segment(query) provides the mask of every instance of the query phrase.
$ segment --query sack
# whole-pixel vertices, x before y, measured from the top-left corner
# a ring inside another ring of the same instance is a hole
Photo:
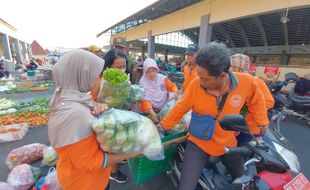
[[[14,190],[12,186],[4,182],[0,182],[0,190]]]
[[[192,118],[190,123],[189,132],[191,135],[199,139],[204,140],[210,140],[213,136],[216,124],[216,118],[213,117],[209,115],[200,115],[194,112],[192,112]]]
[[[43,155],[42,166],[48,166],[50,167],[55,166],[58,160],[58,157],[56,152],[54,148],[50,146],[48,147],[43,151]]]
[[[28,164],[40,159],[43,157],[43,150],[47,148],[47,146],[43,144],[35,143],[27,145],[26,145],[16,149],[12,150],[7,157],[6,163],[8,166],[10,170],[15,167],[22,164]]]
[[[112,108],[102,114],[92,122],[92,128],[97,135],[97,139],[102,149],[107,152],[111,152],[119,154],[134,152],[141,152],[147,157],[152,160],[159,160],[164,159],[164,151],[163,146],[161,142],[159,134],[155,125],[150,119],[133,112],[120,110]]]
[[[170,135],[178,134],[180,133],[188,130],[191,119],[191,115],[192,111],[189,111],[181,120],[181,121],[170,130],[167,131],[167,134]],[[174,100],[170,100],[159,113],[158,115],[161,121],[175,106],[176,104],[176,101]]]
[[[16,166],[8,175],[7,183],[12,186],[15,190],[27,190],[35,183],[39,176],[40,176],[41,172],[40,168],[33,167],[27,164],[24,164]]]

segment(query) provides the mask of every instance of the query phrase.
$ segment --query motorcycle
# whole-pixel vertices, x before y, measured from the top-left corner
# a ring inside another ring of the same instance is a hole
[[[294,95],[289,94],[285,94],[281,92],[282,88],[290,83],[295,83],[298,79],[297,80],[297,75],[293,73],[287,73],[285,77],[285,81],[279,81],[272,83],[268,84],[268,88],[269,88],[275,100],[275,104],[274,109],[278,111],[278,112],[282,112],[285,116],[291,116],[305,120],[309,125],[310,123],[310,118],[309,114],[310,106],[310,97]]]
[[[240,189],[279,190],[297,180],[303,179],[304,185],[308,182],[300,172],[300,168],[299,161],[292,147],[284,137],[276,130],[272,128],[268,128],[263,137],[263,141],[256,141],[253,135],[253,141],[247,143],[243,146],[234,148],[225,148],[225,154],[239,154],[245,159],[244,170],[244,175],[241,179],[243,186],[236,189]],[[197,190],[234,189],[230,186],[232,180],[229,174],[227,174],[226,170],[219,157],[210,157],[197,183]],[[222,128],[226,130],[242,132],[249,134],[249,131],[243,116],[239,115],[225,115],[219,122]],[[173,166],[174,179],[172,180],[175,186],[177,186],[180,179],[182,160],[184,159],[185,145],[183,144],[178,146],[178,154]],[[297,175],[299,179],[293,179],[293,175]],[[172,172],[170,172],[170,178],[172,176]]]

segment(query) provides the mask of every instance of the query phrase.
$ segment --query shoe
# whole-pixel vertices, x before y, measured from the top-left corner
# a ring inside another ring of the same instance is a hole
[[[127,176],[119,171],[120,170],[115,171],[117,172],[111,173],[110,178],[110,180],[113,180],[117,182],[118,183],[123,184],[121,183],[126,183],[128,180],[128,176]]]
[[[121,164],[125,164],[129,161],[127,160],[125,160],[121,162]]]

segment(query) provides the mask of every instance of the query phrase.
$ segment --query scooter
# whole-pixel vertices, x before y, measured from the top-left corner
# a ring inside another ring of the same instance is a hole
[[[287,85],[292,81],[296,81],[296,80],[289,77],[286,77],[286,81],[278,81],[274,83],[268,84],[268,88],[269,88],[275,100],[275,104],[274,109],[280,111],[278,112],[282,112],[285,116],[291,116],[305,120],[310,126],[310,111],[309,113],[310,107],[310,97],[293,95],[283,94],[281,91],[282,88]]]
[[[276,130],[269,128],[265,133],[261,142],[255,141],[254,136],[252,141],[241,147],[233,148],[225,148],[225,154],[238,154],[242,156],[246,162],[244,165],[244,176],[241,178],[243,186],[237,189],[246,189],[273,190],[282,189],[293,180],[293,176],[300,173],[300,168],[299,161],[292,147],[284,137]],[[233,189],[229,186],[232,182],[231,176],[227,173],[225,168],[218,157],[210,157],[205,167],[197,184],[197,190],[206,190],[229,189]],[[249,134],[249,131],[243,116],[239,115],[226,115],[219,122],[222,128],[226,130],[242,132]],[[184,159],[185,145],[183,144],[178,146],[178,156],[174,163],[174,172],[176,177],[174,178],[173,183],[177,186],[180,178],[182,161]],[[301,173],[300,175],[304,180],[304,177]]]

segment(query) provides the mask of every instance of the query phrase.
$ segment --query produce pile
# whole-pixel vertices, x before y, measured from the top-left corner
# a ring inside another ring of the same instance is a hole
[[[27,123],[33,126],[39,126],[46,125],[48,121],[48,112],[50,111],[49,100],[45,98],[38,98],[33,100],[29,102],[23,102],[17,103],[11,100],[4,98],[0,100],[0,126],[3,125],[9,125],[14,124]]]
[[[58,182],[56,169],[52,167],[49,171],[47,175],[40,178],[41,174],[41,168],[31,166],[30,164],[38,160],[43,158],[42,165],[47,166],[55,166],[58,159],[55,150],[51,147],[47,147],[46,145],[37,143],[33,143],[18,148],[11,151],[7,157],[7,161],[6,162],[10,171],[6,182],[0,182],[0,190],[27,190],[33,187],[33,189],[60,190],[60,186]]]
[[[156,127],[151,120],[145,117],[133,112],[120,110],[112,108],[104,113],[93,121],[92,126],[97,135],[97,139],[101,147],[104,151],[123,154],[123,153],[136,152],[142,152],[145,156],[151,160],[160,160],[164,158],[164,152],[160,137]]]
[[[191,118],[191,116],[192,112],[190,111],[185,115],[179,123],[180,124],[175,125],[172,129],[167,131],[167,134],[171,134],[172,135],[180,133],[188,130]],[[176,101],[174,100],[170,100],[165,106],[159,113],[158,115],[161,121],[175,106],[176,104]]]
[[[21,83],[10,81],[1,81],[0,84],[0,92],[4,92],[9,94],[16,93],[20,93],[34,91],[41,91],[48,90],[48,88],[55,84],[53,83],[47,83],[39,82],[35,83],[29,82],[21,82]]]

